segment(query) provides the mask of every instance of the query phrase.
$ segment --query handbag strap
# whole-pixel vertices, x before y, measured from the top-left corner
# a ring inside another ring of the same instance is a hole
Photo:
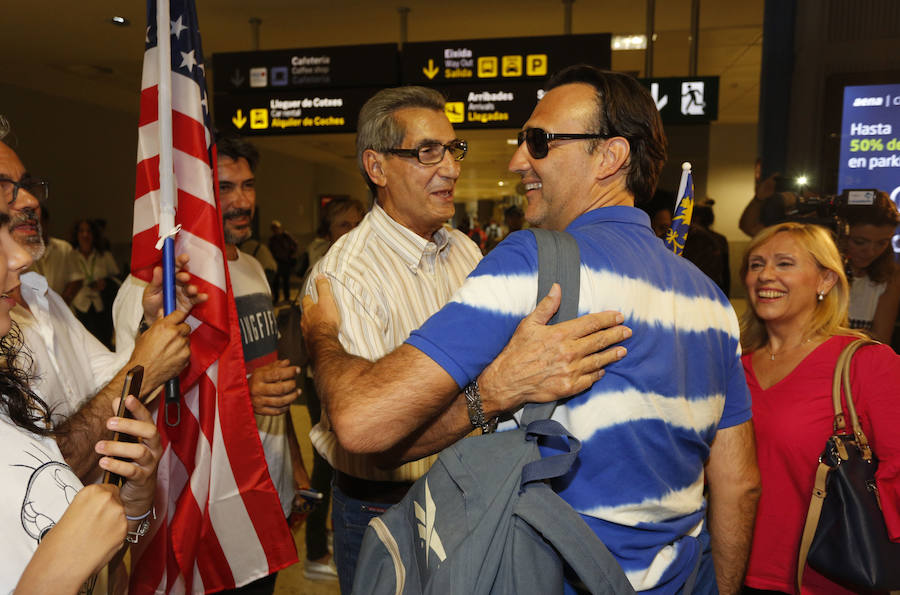
[[[838,433],[846,429],[846,421],[841,402],[841,388],[843,387],[852,426],[862,456],[867,460],[871,460],[871,450],[861,427],[852,397],[850,381],[850,365],[854,354],[861,346],[876,342],[866,339],[857,339],[846,346],[839,355],[835,367],[832,385],[832,397],[834,413],[834,432]],[[811,545],[817,529],[826,493],[826,481],[831,467],[820,460],[816,473],[814,486],[802,535],[798,558],[796,579],[798,592],[801,592],[803,575]],[[839,449],[843,448],[843,443],[837,440],[836,445]],[[846,459],[846,451],[839,456]]]
[[[870,446],[860,424],[851,392],[850,375],[850,367],[853,355],[861,346],[877,343],[867,339],[857,339],[846,346],[839,356],[835,368],[832,386],[832,396],[834,412],[834,431],[837,433],[846,429],[846,421],[841,402],[841,386],[845,396],[853,434],[855,435],[862,455],[865,460],[871,460],[872,455]]]
[[[827,464],[820,462],[816,472],[814,487],[803,531],[798,558],[798,565],[796,578],[798,593],[802,593],[802,579],[807,561],[808,553],[818,525],[826,492],[826,481],[828,474],[831,469]]]

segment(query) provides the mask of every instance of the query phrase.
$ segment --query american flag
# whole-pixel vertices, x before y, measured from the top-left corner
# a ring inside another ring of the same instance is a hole
[[[692,216],[694,201],[694,192],[692,174],[690,163],[685,162],[682,166],[683,170],[678,192],[671,228],[667,233],[665,239],[665,245],[677,255],[681,255],[688,235]]]
[[[164,451],[159,467],[156,506],[158,520],[133,552],[131,593],[208,593],[246,584],[296,562],[296,549],[267,469],[250,402],[236,311],[224,255],[222,221],[215,190],[216,158],[211,136],[204,66],[194,0],[171,0],[169,10],[171,53],[171,97],[172,147],[164,146],[159,137],[159,54],[157,42],[157,1],[149,0],[141,97],[133,237],[132,274],[148,281],[153,267],[161,264],[161,253],[156,247],[160,231],[160,151],[171,151],[176,191],[175,223],[183,227],[174,240],[176,254],[188,253],[193,281],[210,299],[190,312],[192,360],[180,378],[182,396],[180,425],[167,427],[161,405],[158,420]]]

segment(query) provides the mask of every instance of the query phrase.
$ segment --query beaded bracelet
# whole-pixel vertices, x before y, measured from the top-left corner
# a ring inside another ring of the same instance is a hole
[[[142,520],[146,518],[151,515],[154,511],[154,507],[151,507],[147,512],[139,516],[130,516],[126,514],[125,517],[128,521],[135,521]]]

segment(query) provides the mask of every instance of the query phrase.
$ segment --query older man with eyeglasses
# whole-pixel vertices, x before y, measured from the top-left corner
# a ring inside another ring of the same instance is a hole
[[[362,107],[358,123],[357,154],[359,168],[376,202],[357,228],[341,237],[314,267],[305,291],[316,296],[318,275],[328,277],[341,318],[337,347],[365,361],[375,361],[402,345],[411,332],[448,301],[482,257],[479,248],[461,232],[443,227],[455,212],[455,188],[469,145],[456,135],[444,112],[445,99],[437,92],[420,86],[381,90]],[[363,532],[369,521],[402,498],[414,480],[425,473],[435,458],[427,457],[471,431],[465,397],[458,389],[447,395],[432,394],[418,402],[399,392],[388,401],[367,408],[362,416],[335,409],[335,403],[372,404],[371,394],[380,394],[384,387],[365,384],[343,387],[336,396],[330,387],[344,375],[325,352],[317,352],[316,384],[325,388],[325,415],[310,433],[315,448],[335,469],[333,501],[334,551],[342,592],[349,593]],[[541,331],[552,310],[530,321],[507,357],[495,365],[493,377],[484,379],[481,391],[489,408],[512,409],[538,387],[565,386],[554,398],[574,393],[572,377],[596,377],[596,371],[619,352],[582,362],[581,356],[597,351],[613,340],[608,333],[591,334],[591,329],[614,325],[615,313],[576,322],[554,331],[580,337],[591,335],[576,349],[570,341],[550,340]],[[554,366],[536,364],[533,355],[552,343]],[[618,341],[623,329],[610,330]],[[332,425],[336,414],[343,426]]]
[[[652,196],[666,156],[666,142],[657,108],[646,89],[630,76],[579,65],[562,71],[547,83],[547,91],[522,129],[509,169],[522,177],[528,203],[525,215],[531,225],[570,233],[581,253],[579,312],[621,311],[635,335],[624,342],[629,356],[609,365],[602,380],[594,374],[581,394],[557,404],[553,416],[583,442],[576,463],[554,486],[609,548],[638,592],[737,593],[745,569],[759,489],[748,392],[741,367],[738,322],[727,299],[704,274],[666,248],[652,233],[647,215],[633,205]],[[464,387],[477,398],[480,386],[483,418],[496,414],[496,403],[487,401],[484,389],[494,378],[493,371],[529,318],[538,284],[537,245],[532,233],[512,233],[483,259],[451,301],[390,354],[373,363],[342,353],[334,309],[325,280],[319,282],[320,303],[304,302],[304,331],[324,381],[319,384],[339,439],[360,452],[378,452],[410,439],[403,432],[408,420],[442,403],[459,404],[453,397]],[[445,439],[463,414],[452,417],[453,407],[446,405],[440,422],[413,433],[413,439],[432,430]],[[522,387],[522,376],[504,375],[497,384]],[[530,394],[528,401],[553,400],[552,394]],[[368,385],[363,398],[353,392]],[[341,317],[353,315],[341,306]],[[439,145],[448,141],[430,136]]]
[[[108,434],[105,422],[110,413],[113,400],[120,396],[127,369],[141,363],[145,369],[142,396],[146,396],[168,379],[177,375],[187,363],[190,354],[188,335],[191,329],[183,322],[186,312],[180,311],[158,320],[140,337],[132,350],[120,353],[110,352],[82,326],[59,295],[49,287],[46,278],[32,270],[20,276],[20,285],[11,294],[17,305],[9,313],[18,326],[31,360],[21,366],[31,374],[30,386],[47,404],[60,431],[55,437],[62,454],[77,476],[84,482],[94,481],[91,474],[99,469],[94,444]],[[41,224],[42,204],[49,200],[49,188],[46,182],[28,173],[16,154],[8,145],[0,141],[0,196],[9,207],[12,236],[38,261],[45,250]],[[202,300],[195,287],[185,288],[183,276],[179,290],[180,302],[187,309],[196,300]],[[6,121],[0,115],[0,140],[4,135]]]

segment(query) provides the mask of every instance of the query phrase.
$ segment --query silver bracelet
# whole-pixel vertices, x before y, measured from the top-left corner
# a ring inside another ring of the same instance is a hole
[[[126,519],[133,521],[142,519],[142,521],[136,529],[127,533],[125,540],[130,543],[135,544],[139,542],[140,538],[148,533],[152,521],[156,519],[155,507],[152,507],[148,512],[140,517],[130,517],[126,514]]]
[[[476,379],[465,387],[464,392],[466,397],[467,407],[470,422],[475,429],[481,429],[483,434],[491,433],[496,429],[498,422],[498,416],[486,421],[485,417],[479,387]]]
[[[125,517],[128,521],[135,521],[142,520],[153,514],[155,519],[155,507],[151,506],[151,508],[145,513],[139,516],[130,516],[126,514]]]

